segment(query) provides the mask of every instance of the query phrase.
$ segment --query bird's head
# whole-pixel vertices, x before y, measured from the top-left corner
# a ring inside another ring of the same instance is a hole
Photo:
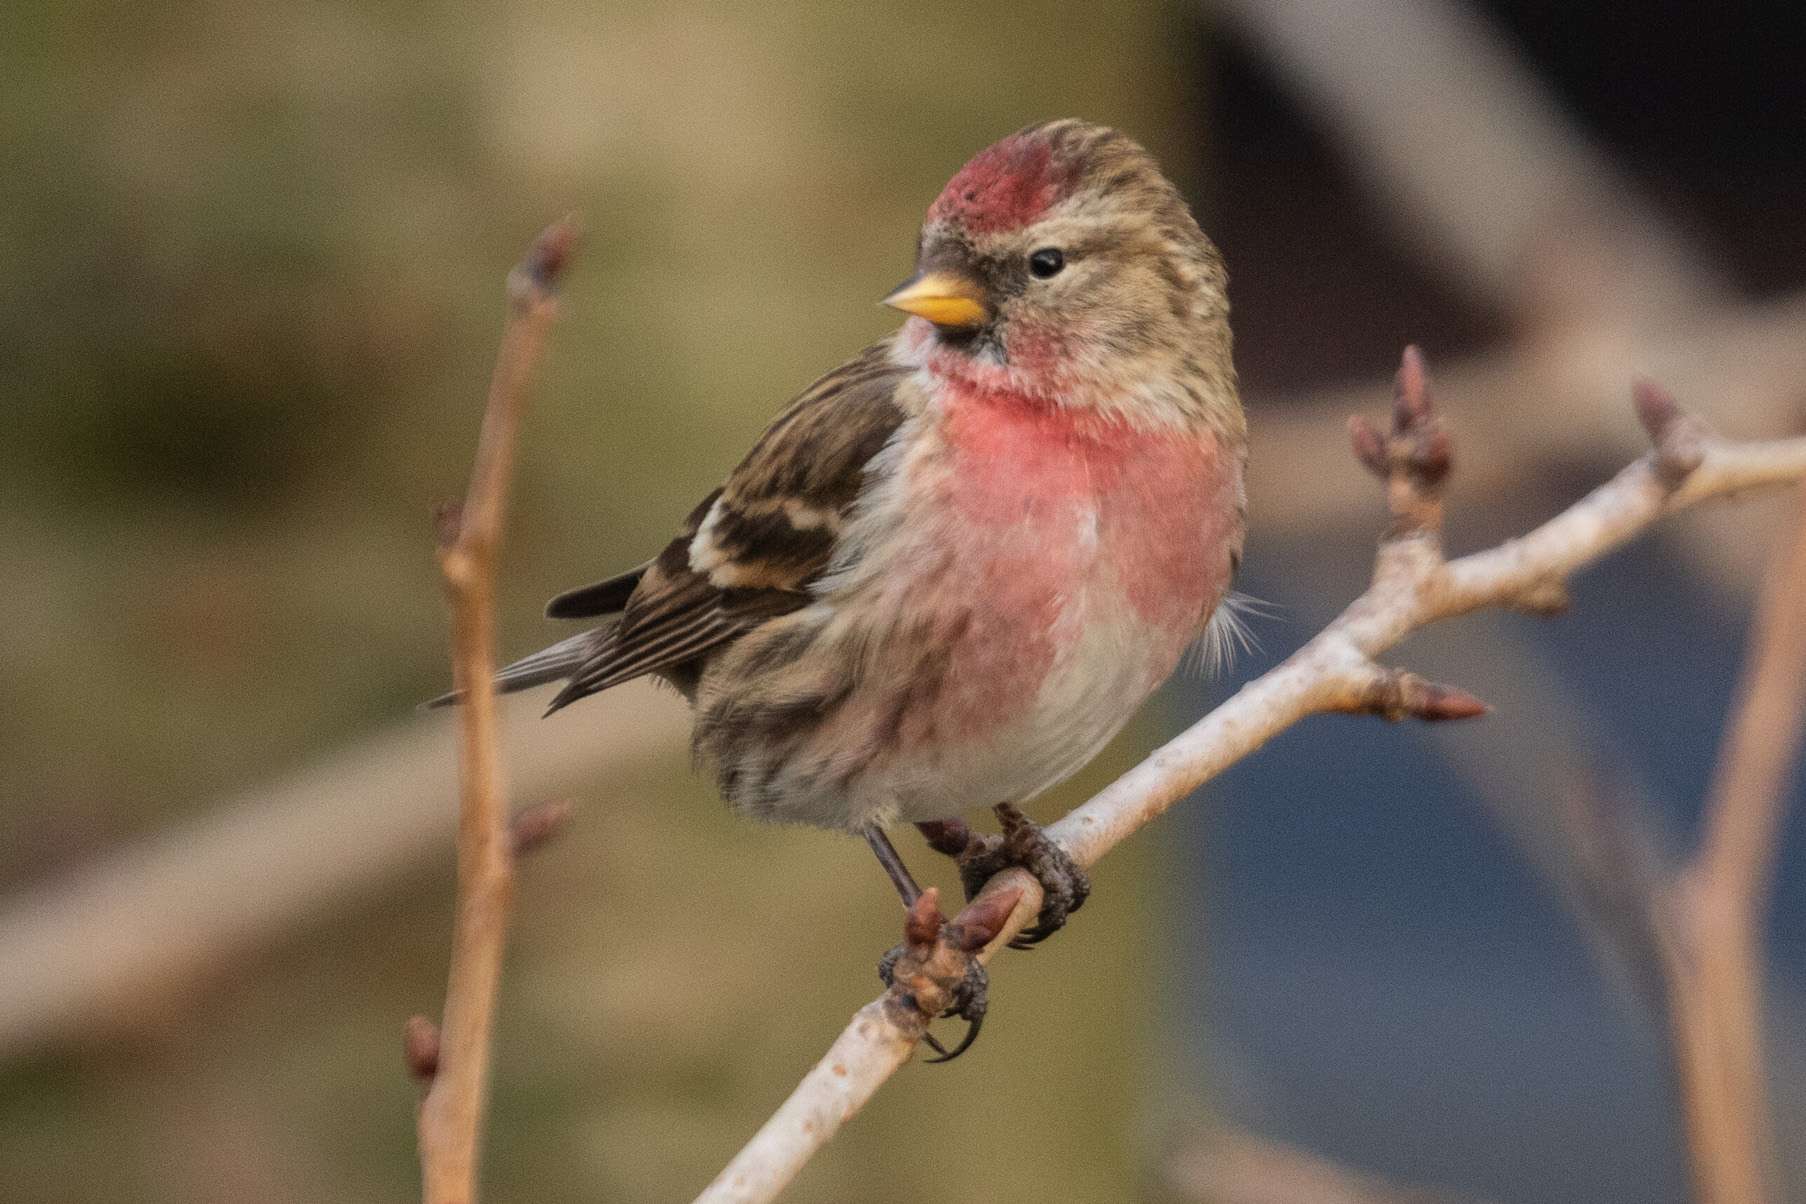
[[[1182,198],[1141,145],[1112,128],[1070,119],[1026,127],[983,150],[955,175],[930,209],[920,240],[916,273],[884,301],[913,316],[899,343],[900,354],[944,378],[1141,422],[1240,421],[1227,320],[1226,276],[1220,255],[1198,227]]]

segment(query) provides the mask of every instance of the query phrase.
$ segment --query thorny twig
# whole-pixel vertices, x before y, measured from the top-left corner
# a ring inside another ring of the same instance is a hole
[[[461,699],[459,763],[461,787],[456,910],[443,1025],[437,1030],[419,1017],[409,1024],[406,1049],[410,1070],[430,1083],[418,1114],[418,1138],[425,1204],[472,1204],[476,1197],[475,1179],[486,1092],[489,1045],[513,882],[515,852],[498,749],[494,671],[493,567],[506,505],[516,430],[556,312],[554,287],[575,241],[575,226],[567,219],[547,229],[509,278],[509,313],[492,382],[467,498],[460,514],[441,510],[439,561],[451,607],[454,681]]]
[[[1491,606],[1546,614],[1564,607],[1566,578],[1668,514],[1703,499],[1806,477],[1806,438],[1742,444],[1719,439],[1654,386],[1639,386],[1634,400],[1656,447],[1566,511],[1517,540],[1449,562],[1442,552],[1440,489],[1451,465],[1450,444],[1432,405],[1421,356],[1414,348],[1405,352],[1389,434],[1360,421],[1350,429],[1357,457],[1386,482],[1392,523],[1379,548],[1371,587],[1310,642],[1046,831],[1081,866],[1091,866],[1116,844],[1281,731],[1311,714],[1334,712],[1449,720],[1479,713],[1485,705],[1466,692],[1383,667],[1374,659],[1424,625]],[[929,1023],[921,1009],[901,1007],[895,990],[855,1013],[853,1021],[774,1115],[699,1197],[697,1204],[753,1204],[774,1198],[802,1166],[908,1057]],[[1040,911],[1041,888],[1027,872],[1011,868],[993,878],[973,905],[1021,891],[1006,923],[974,958],[982,963]]]

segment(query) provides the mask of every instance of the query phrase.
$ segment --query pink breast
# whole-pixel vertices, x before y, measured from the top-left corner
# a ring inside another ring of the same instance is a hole
[[[1149,687],[1170,672],[1185,644],[1196,635],[1228,579],[1228,539],[1236,510],[1236,467],[1208,434],[1193,430],[1142,431],[1055,406],[991,394],[956,395],[941,413],[945,453],[917,494],[917,503],[937,514],[938,569],[919,576],[907,605],[940,615],[962,615],[942,686],[943,701],[973,732],[995,729],[1023,713],[1050,672],[1078,643],[1088,623],[1121,623],[1148,653]]]
[[[1148,430],[1043,403],[987,394],[963,397],[948,409],[942,429],[951,453],[951,508],[1012,567],[1047,587],[1076,581],[1107,566],[1129,604],[1145,623],[1197,625],[1222,588],[1228,568],[1227,547],[1237,508],[1238,470],[1209,433],[1185,428]]]

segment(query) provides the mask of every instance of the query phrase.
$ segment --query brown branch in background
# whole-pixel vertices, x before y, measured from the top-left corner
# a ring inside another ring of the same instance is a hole
[[[431,1080],[417,1118],[425,1204],[473,1204],[486,1090],[490,1039],[513,884],[514,848],[498,746],[494,668],[493,580],[495,556],[506,506],[516,431],[557,310],[553,288],[574,244],[575,228],[568,218],[547,229],[508,279],[509,311],[491,387],[466,501],[460,514],[441,513],[439,561],[451,606],[454,682],[461,699],[459,761],[461,789],[456,910],[444,1016],[436,1041],[429,1041],[430,1022],[410,1021],[407,1048],[411,1070]]]
[[[1440,488],[1452,456],[1431,401],[1420,357],[1410,350],[1399,373],[1392,429],[1386,437],[1364,422],[1351,431],[1357,457],[1385,479],[1393,523],[1379,549],[1372,586],[1295,655],[1257,679],[1045,832],[1082,866],[1091,866],[1116,844],[1280,732],[1312,713],[1351,712],[1439,719],[1477,713],[1484,705],[1470,694],[1383,668],[1373,659],[1425,625],[1492,606],[1544,614],[1561,606],[1567,576],[1632,538],[1660,518],[1699,500],[1806,477],[1806,438],[1746,444],[1724,441],[1644,389],[1637,400],[1657,447],[1578,503],[1520,539],[1450,562],[1442,553]],[[895,991],[860,1010],[825,1057],[702,1195],[697,1204],[752,1204],[773,1199],[807,1160],[907,1059],[928,1024],[920,1009],[901,1007]],[[1040,884],[1019,868],[992,878],[973,906],[1012,890],[1022,891],[1002,930],[975,958],[982,962],[1035,916],[1041,904]]]
[[[1658,894],[1655,913],[1696,1197],[1705,1204],[1769,1204],[1779,1199],[1779,1176],[1763,1066],[1763,920],[1777,854],[1781,821],[1793,784],[1806,708],[1806,497],[1805,492],[1793,528],[1778,544],[1758,604],[1746,663],[1706,809],[1701,845],[1691,863]]]
[[[1792,529],[1777,541],[1757,609],[1746,663],[1695,852],[1686,860],[1669,853],[1642,793],[1631,783],[1594,765],[1569,772],[1544,820],[1565,854],[1540,861],[1566,889],[1606,955],[1629,976],[1628,984],[1668,1027],[1695,1198],[1708,1204],[1766,1204],[1781,1198],[1775,1141],[1764,1073],[1764,913],[1806,714],[1806,494],[1801,494]],[[1637,406],[1649,430],[1672,447],[1669,463],[1655,462],[1656,473],[1677,488],[1704,459],[1705,436],[1661,391],[1642,385]]]

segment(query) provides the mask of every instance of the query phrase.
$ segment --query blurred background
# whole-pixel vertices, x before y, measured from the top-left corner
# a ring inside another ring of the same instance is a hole
[[[1628,382],[1649,373],[1732,436],[1797,433],[1806,389],[1806,97],[1790,5],[1316,0],[998,4],[387,3],[382,0],[48,0],[0,9],[0,1161],[5,1202],[401,1201],[418,1193],[402,1021],[439,1010],[450,929],[453,804],[451,729],[412,710],[449,677],[429,507],[462,491],[501,318],[503,274],[543,224],[575,209],[588,230],[522,447],[499,601],[504,656],[548,643],[543,598],[643,559],[797,389],[894,325],[872,302],[906,274],[924,208],[971,153],[1025,122],[1072,114],[1125,127],[1159,155],[1225,253],[1253,442],[1247,591],[1269,602],[1252,651],[1226,681],[1177,680],[1088,771],[1034,808],[1052,818],[1306,638],[1364,586],[1382,509],[1343,445],[1346,414],[1378,407],[1402,345],[1424,344],[1458,439],[1450,540],[1457,552],[1491,544],[1556,512],[1641,450]],[[1496,714],[1450,731],[1317,718],[1288,733],[1111,856],[1079,921],[1041,952],[1000,961],[984,1040],[952,1067],[907,1067],[793,1184],[790,1200],[1329,1200],[1245,1192],[1248,1166],[1381,1200],[1680,1201],[1686,1182],[1668,1055],[1638,942],[1599,907],[1562,827],[1559,800],[1604,782],[1657,862],[1690,848],[1778,502],[1756,499],[1693,514],[1583,575],[1567,618],[1474,617],[1406,644],[1399,663],[1486,696]],[[715,1174],[877,986],[872,963],[897,938],[895,898],[861,845],[836,835],[738,822],[689,769],[681,701],[626,688],[540,723],[538,695],[510,712],[515,802],[575,798],[572,830],[523,866],[501,1009],[486,1177],[491,1199],[687,1201]],[[1771,924],[1770,1072],[1788,1181],[1806,1184],[1806,817],[1789,818]],[[903,852],[953,890],[912,833]]]

